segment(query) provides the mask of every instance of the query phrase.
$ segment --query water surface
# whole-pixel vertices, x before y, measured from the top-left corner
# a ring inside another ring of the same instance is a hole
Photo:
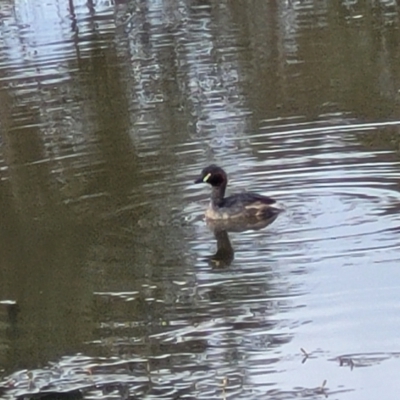
[[[64,392],[77,398],[250,399],[330,398],[397,399],[399,308],[399,140],[398,83],[399,79],[398,6],[393,2],[253,2],[71,2],[1,2],[0,123],[1,134],[0,185],[0,336],[1,396],[6,399]],[[212,232],[203,219],[210,188],[192,184],[203,167],[211,163],[221,164],[230,176],[230,192],[252,190],[275,197],[287,210],[265,229],[240,232]]]

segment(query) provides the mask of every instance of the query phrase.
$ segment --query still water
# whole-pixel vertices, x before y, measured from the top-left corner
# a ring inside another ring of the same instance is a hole
[[[5,1],[0,2],[0,255],[0,398],[56,398],[57,393],[84,399],[325,399],[398,399],[400,358],[400,301],[399,138],[400,36],[399,7],[393,1],[254,1],[139,1]],[[240,232],[214,231],[203,220],[210,188],[192,184],[202,168],[214,162],[228,170],[230,193],[251,190],[275,197],[286,210],[267,228]]]

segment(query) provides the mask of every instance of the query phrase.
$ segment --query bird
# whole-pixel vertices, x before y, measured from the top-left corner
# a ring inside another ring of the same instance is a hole
[[[255,220],[265,220],[275,218],[283,209],[277,205],[276,201],[269,197],[252,192],[246,192],[234,194],[228,197],[224,197],[228,181],[227,175],[224,169],[214,164],[212,164],[203,169],[199,177],[195,180],[194,184],[205,183],[210,184],[212,188],[210,205],[206,211],[205,216],[207,220],[216,221],[221,221],[240,220],[244,221]]]

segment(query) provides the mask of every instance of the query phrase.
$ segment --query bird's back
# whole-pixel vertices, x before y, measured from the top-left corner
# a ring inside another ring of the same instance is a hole
[[[269,218],[275,215],[281,211],[279,208],[275,207],[276,201],[269,197],[250,192],[242,192],[244,193],[235,194],[225,198],[218,204],[218,206],[209,211],[209,218],[216,219],[243,218]]]

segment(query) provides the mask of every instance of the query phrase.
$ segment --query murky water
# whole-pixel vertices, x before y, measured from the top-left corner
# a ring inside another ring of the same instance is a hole
[[[1,2],[0,7],[0,127],[1,131],[0,232],[0,397],[7,399],[69,393],[69,398],[142,399],[285,399],[296,398],[367,399],[398,398],[400,273],[399,166],[399,9],[394,1],[347,2],[215,2],[59,2]],[[259,230],[213,232],[202,217],[208,202],[209,188],[192,184],[202,168],[211,163],[218,163],[228,171],[230,193],[249,189],[275,197],[287,209],[271,225]]]

